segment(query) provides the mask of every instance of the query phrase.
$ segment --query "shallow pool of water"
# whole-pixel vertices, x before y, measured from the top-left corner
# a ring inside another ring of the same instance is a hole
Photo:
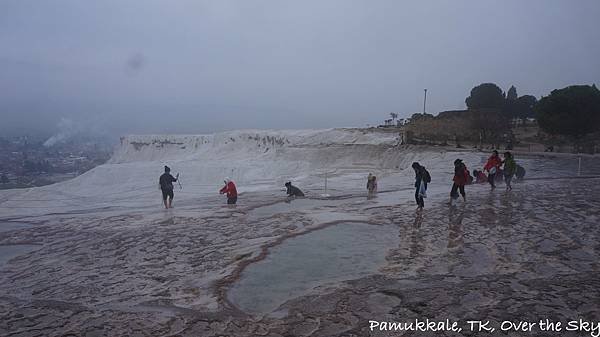
[[[276,214],[298,211],[302,211],[320,207],[332,207],[351,202],[347,199],[336,199],[328,200],[301,198],[296,199],[292,199],[288,201],[284,201],[269,205],[256,208],[250,211],[249,216],[250,219],[260,219],[272,216]]]
[[[278,246],[271,248],[268,255],[265,259],[250,265],[243,272],[240,279],[230,290],[228,295],[231,302],[246,312],[257,314],[271,313],[288,300],[304,295],[317,286],[346,280],[355,279],[378,273],[379,268],[385,264],[385,257],[389,249],[398,245],[398,229],[394,226],[379,226],[360,223],[341,223],[288,239]]]
[[[32,226],[30,225],[25,223],[17,222],[0,222],[0,232],[4,232],[13,230],[24,229]]]
[[[0,268],[4,267],[5,264],[10,260],[20,255],[23,255],[40,247],[41,246],[35,245],[28,245],[22,244],[24,245],[18,244],[20,245],[0,245]]]
[[[579,158],[576,156],[570,156],[550,158],[543,158],[532,156],[523,155],[519,156],[517,154],[516,160],[517,164],[522,165],[526,170],[526,178],[557,177],[570,177],[577,176],[579,171]],[[583,156],[581,159],[581,175],[596,175],[600,174],[600,158]]]

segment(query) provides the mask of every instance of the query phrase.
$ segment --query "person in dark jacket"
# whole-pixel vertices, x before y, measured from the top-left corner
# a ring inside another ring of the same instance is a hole
[[[415,162],[411,165],[415,172],[415,200],[417,204],[417,209],[420,210],[424,208],[424,199],[426,196],[427,184],[431,182],[431,178],[429,173],[424,166],[421,165],[417,162]]]
[[[466,202],[466,198],[465,185],[467,184],[469,175],[468,169],[461,159],[455,159],[454,164],[455,169],[454,171],[453,184],[450,195],[451,201],[459,197],[458,190],[462,196],[464,201]]]
[[[172,201],[174,197],[173,186],[173,182],[176,182],[179,176],[178,173],[174,178],[170,173],[170,169],[168,166],[164,166],[164,173],[160,176],[159,181],[159,185],[162,192],[162,196],[164,205],[166,209],[172,208]]]
[[[285,186],[287,190],[286,192],[289,197],[304,197],[304,193],[297,187],[292,185],[292,183],[291,182],[287,182],[286,181]]]
[[[371,173],[370,172],[367,178],[367,188],[368,194],[367,198],[373,198],[377,192],[377,180],[376,176]]]

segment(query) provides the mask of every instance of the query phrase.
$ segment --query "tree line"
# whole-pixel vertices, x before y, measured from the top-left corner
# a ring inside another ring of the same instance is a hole
[[[544,96],[539,100],[530,95],[518,96],[516,88],[512,85],[506,94],[495,83],[483,83],[473,88],[465,101],[469,110],[475,110],[488,111],[489,113],[483,113],[480,128],[485,129],[489,127],[501,127],[509,119],[519,119],[524,122],[529,118],[536,118],[540,128],[548,134],[567,136],[580,139],[590,134],[600,132],[600,92],[595,85],[575,85],[551,91],[548,96]]]

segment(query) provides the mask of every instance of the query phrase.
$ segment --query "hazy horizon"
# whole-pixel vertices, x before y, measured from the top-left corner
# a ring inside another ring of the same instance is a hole
[[[87,130],[114,135],[138,133],[201,133],[242,128],[319,128],[381,124],[394,111],[404,118],[423,110],[423,89],[428,88],[427,113],[466,108],[464,102],[473,86],[486,82],[497,83],[505,92],[513,84],[520,95],[529,94],[539,97],[567,85],[597,83],[600,73],[600,43],[596,33],[600,2],[593,0],[573,2],[549,0],[490,2],[470,1],[381,1],[377,2],[309,1],[286,3],[271,1],[164,1],[101,2],[4,0],[0,4],[0,112],[3,116],[0,131],[4,135],[38,132],[52,135],[66,119]]]

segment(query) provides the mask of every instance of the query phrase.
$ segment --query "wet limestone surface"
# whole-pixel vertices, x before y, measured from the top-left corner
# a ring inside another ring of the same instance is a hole
[[[29,227],[29,225],[25,223],[7,221],[3,222],[0,221],[0,232],[4,232],[8,231],[17,230]]]
[[[18,244],[13,245],[0,245],[0,269],[8,262],[12,259],[26,254],[36,249],[37,247],[36,245]]]
[[[169,213],[156,210],[149,214],[93,215],[66,216],[38,223],[26,228],[0,233],[0,245],[28,244],[37,245],[36,250],[13,258],[0,271],[0,336],[162,336],[348,336],[385,335],[368,331],[368,320],[405,321],[412,318],[518,320],[536,320],[547,316],[560,321],[583,317],[590,320],[600,321],[599,241],[600,205],[600,181],[595,179],[543,180],[515,184],[513,192],[507,193],[501,188],[491,193],[486,185],[467,187],[468,203],[449,206],[441,199],[428,199],[426,209],[420,214],[415,212],[411,193],[391,206],[388,199],[378,208],[376,199],[357,204],[355,200],[332,207],[330,211],[350,217],[363,217],[388,229],[392,243],[378,272],[349,280],[319,285],[303,296],[288,299],[276,313],[261,318],[244,312],[224,301],[221,295],[240,281],[239,266],[260,256],[263,246],[317,227],[318,212],[330,212],[329,208],[301,209],[265,217],[258,221],[249,220],[250,208],[225,208],[179,207]],[[256,193],[251,206],[268,205],[276,200]]]
[[[272,248],[266,258],[248,267],[242,274],[240,279],[228,294],[230,301],[239,308],[249,313],[262,314],[270,313],[287,300],[300,296],[321,285],[359,278],[378,273],[378,269],[384,265],[387,252],[397,241],[397,237],[388,235],[395,230],[393,225],[382,226],[360,223],[341,223],[291,238]]]

